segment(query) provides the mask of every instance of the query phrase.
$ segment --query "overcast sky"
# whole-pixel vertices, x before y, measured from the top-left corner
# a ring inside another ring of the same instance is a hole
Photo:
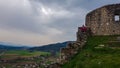
[[[72,40],[76,40],[76,35],[77,27],[78,27],[84,24],[85,19],[85,15],[90,11],[97,8],[107,4],[119,3],[120,1],[120,0],[0,0],[0,41],[2,42],[6,42],[18,44],[31,45],[39,46],[41,45],[53,43],[58,42],[60,42]]]

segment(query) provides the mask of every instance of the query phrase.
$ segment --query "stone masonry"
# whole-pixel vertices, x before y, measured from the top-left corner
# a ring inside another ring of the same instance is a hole
[[[90,28],[92,33],[94,34],[92,35],[120,35],[120,4],[112,4],[110,5],[106,5],[95,10],[94,10],[87,14],[86,19],[86,26]]]
[[[67,43],[69,44],[65,47],[67,48],[62,48],[61,50],[60,63],[63,64],[67,62],[73,57],[75,56],[73,55],[76,55],[81,49],[82,51],[82,49],[84,46],[86,42],[87,38],[87,32],[80,32],[82,31],[78,28],[77,36],[77,40],[75,42]]]
[[[60,54],[61,54],[59,58],[59,61],[54,63],[55,64],[50,64],[50,65],[46,67],[48,68],[61,68],[61,64],[62,65],[70,61],[72,58],[73,57],[79,52],[82,50],[86,42],[87,38],[88,33],[87,35],[88,32],[80,32],[82,31],[78,28],[77,36],[77,40],[75,42],[67,43],[69,44],[65,47],[67,48],[61,48]]]

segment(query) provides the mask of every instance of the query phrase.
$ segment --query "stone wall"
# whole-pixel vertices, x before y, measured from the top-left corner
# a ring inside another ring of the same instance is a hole
[[[94,10],[87,14],[86,19],[86,26],[90,28],[94,36],[95,35],[120,35],[120,4],[110,4],[112,5],[107,5],[99,8],[95,10]],[[117,21],[115,17],[119,18],[118,19]]]
[[[63,64],[67,62],[73,57],[75,56],[73,55],[76,55],[84,46],[86,42],[87,37],[87,33],[85,32],[81,32],[81,29],[80,31],[78,27],[77,38],[78,39],[74,42],[68,43],[69,44],[65,47],[67,48],[63,48],[61,49],[61,53],[60,60],[61,64]]]
[[[61,48],[60,54],[61,54],[59,58],[59,61],[55,62],[56,63],[51,64],[48,66],[46,67],[49,68],[61,68],[61,64],[62,65],[70,61],[72,58],[73,57],[79,52],[81,51],[85,44],[87,39],[88,32],[80,32],[82,31],[78,28],[77,36],[77,40],[75,42],[67,43],[69,44],[65,47],[67,48]]]

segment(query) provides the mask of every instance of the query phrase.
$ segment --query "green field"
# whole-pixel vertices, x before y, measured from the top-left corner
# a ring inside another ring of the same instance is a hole
[[[7,51],[1,56],[0,57],[2,59],[15,59],[19,57],[24,58],[30,57],[41,56],[39,55],[45,56],[49,56],[51,54],[48,52],[35,51],[31,52],[26,50],[9,50],[11,51]]]
[[[5,52],[5,55],[9,54],[13,55],[11,54],[22,56],[34,56],[45,55],[49,55],[51,53],[45,52],[36,51],[30,52],[26,50],[12,50],[10,51]]]
[[[119,49],[120,45],[120,42],[114,42],[118,36],[96,36],[94,37],[89,37],[87,41],[86,45],[83,49],[82,51],[81,51],[67,63],[62,66],[62,68],[120,68],[120,47]],[[109,41],[113,41],[113,43],[112,43]],[[111,46],[112,44],[112,48]],[[118,47],[115,47],[116,46]]]
[[[1,66],[5,66],[5,68],[13,68],[14,64],[15,66],[19,65],[24,66],[24,64],[30,64],[37,63],[38,64],[46,60],[41,58],[44,57],[44,58],[50,56],[50,53],[48,52],[32,51],[31,53],[31,51],[23,50],[12,50],[8,51],[4,52],[5,53],[0,56],[0,60],[4,60],[6,62],[0,62],[0,67],[1,68]]]

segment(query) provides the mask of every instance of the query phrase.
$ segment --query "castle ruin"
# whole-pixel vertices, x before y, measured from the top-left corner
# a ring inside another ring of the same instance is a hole
[[[87,30],[84,32],[81,31],[80,27],[78,27],[78,31],[76,35],[77,35],[76,38],[77,36],[77,40],[74,42],[69,43],[65,48],[61,48],[60,54],[61,54],[58,62],[50,65],[46,68],[61,68],[61,65],[66,63],[70,61],[68,60],[72,60],[70,59],[76,55],[76,54],[82,50],[85,45],[87,41],[87,37],[92,35],[120,35],[120,4],[113,4],[111,5],[107,5],[102,7],[95,10],[94,10],[86,15],[86,23],[85,23],[87,27]]]
[[[91,12],[87,14],[86,19],[86,26],[90,28],[92,33],[94,34],[92,35],[120,35],[120,4],[111,4],[113,5],[108,5],[104,6],[92,11]]]

